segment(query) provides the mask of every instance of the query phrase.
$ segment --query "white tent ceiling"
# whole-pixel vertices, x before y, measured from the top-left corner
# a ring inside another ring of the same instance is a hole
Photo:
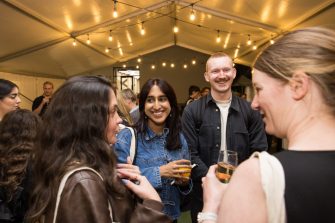
[[[157,0],[116,0],[117,18],[113,17],[115,1],[111,0],[0,0],[0,71],[13,73],[64,78],[108,66],[118,62],[126,61],[170,46],[177,45],[200,52],[209,54],[218,51],[224,51],[234,57],[239,47],[235,62],[250,65],[259,51],[268,44],[270,39],[275,38],[286,32],[295,28],[318,25],[328,26],[335,29],[335,0],[184,0],[177,1]],[[196,17],[194,21],[188,19],[193,7]],[[176,23],[180,31],[176,35],[171,31]],[[145,30],[145,35],[140,35],[142,25]],[[246,44],[249,36],[252,42],[250,46]],[[215,40],[217,36],[221,36],[221,43]],[[76,48],[72,45],[74,38],[77,43]],[[107,40],[111,33],[113,41]],[[85,43],[89,37],[91,44]],[[256,50],[252,49],[253,45],[257,46]],[[110,51],[105,52],[106,48]]]

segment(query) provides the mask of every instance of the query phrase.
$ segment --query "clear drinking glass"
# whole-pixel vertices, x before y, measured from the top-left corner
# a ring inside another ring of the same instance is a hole
[[[236,151],[226,150],[219,152],[218,162],[217,165],[218,165],[216,173],[217,178],[223,183],[229,183],[229,181],[234,171],[238,164],[238,155]]]

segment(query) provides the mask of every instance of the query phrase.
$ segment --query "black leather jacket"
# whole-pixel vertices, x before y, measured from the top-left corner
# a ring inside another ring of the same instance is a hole
[[[218,155],[221,144],[221,127],[220,110],[209,93],[208,95],[197,100],[189,104],[184,110],[182,118],[182,122],[183,132],[191,151],[191,162],[200,165],[192,170],[192,179],[196,182],[201,182],[201,178],[205,176],[207,173],[209,166],[217,163]],[[236,96],[232,96],[232,100],[228,115],[226,132],[227,148],[238,152],[238,157],[239,163],[245,160],[255,151],[262,151],[267,150],[268,145],[263,123],[259,112],[252,109],[249,102]]]

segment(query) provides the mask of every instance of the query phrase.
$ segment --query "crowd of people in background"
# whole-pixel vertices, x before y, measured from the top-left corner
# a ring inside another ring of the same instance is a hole
[[[221,52],[215,53],[207,60],[204,78],[209,85],[201,89],[194,84],[189,87],[189,97],[184,106],[178,105],[174,89],[167,81],[158,78],[146,80],[138,96],[130,89],[116,89],[108,79],[100,76],[79,76],[70,78],[53,93],[53,83],[46,81],[43,85],[43,94],[34,100],[31,111],[19,107],[21,102],[19,87],[10,80],[0,79],[0,222],[30,223],[41,222],[178,222],[183,199],[187,196],[192,223],[239,222],[268,222],[273,223],[296,222],[335,222],[332,202],[335,198],[334,192],[335,142],[335,30],[315,27],[289,32],[262,51],[253,64],[252,81],[255,93],[252,102],[247,102],[245,92],[238,96],[231,90],[236,73],[231,56]],[[238,155],[238,164],[229,183],[222,183],[216,176],[219,151],[234,150]],[[267,152],[269,148],[267,134],[288,139],[288,149],[272,156]]]

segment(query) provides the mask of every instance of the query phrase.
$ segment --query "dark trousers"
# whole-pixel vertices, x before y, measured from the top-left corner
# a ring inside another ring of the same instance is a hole
[[[202,211],[203,207],[203,192],[202,188],[201,183],[197,182],[195,183],[194,183],[191,197],[192,201],[191,202],[191,215],[192,223],[197,223],[197,214]]]

